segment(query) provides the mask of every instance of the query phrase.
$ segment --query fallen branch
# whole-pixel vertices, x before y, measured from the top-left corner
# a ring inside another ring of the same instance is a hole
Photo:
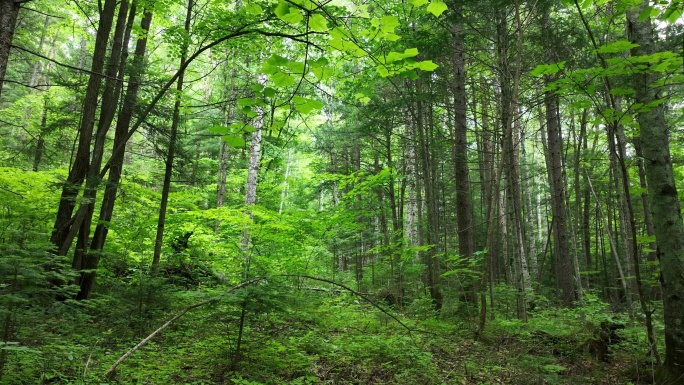
[[[288,274],[278,275],[284,277],[293,277],[304,278],[317,281],[331,284],[340,287],[361,298],[379,310],[387,315],[394,320],[403,327],[410,333],[417,330],[411,328],[405,324],[395,316],[373,301],[366,295],[362,293],[356,291],[343,284],[330,280],[306,275]]]
[[[199,303],[194,304],[185,308],[149,335],[123,355],[105,372],[104,376],[107,378],[111,378],[119,364],[136,351],[148,343],[153,338],[163,330],[169,326],[175,321],[191,310],[214,302],[222,298],[224,295],[233,291],[244,287],[267,279],[266,277],[263,277],[250,280],[234,286],[224,293],[220,295]]]
[[[140,348],[147,344],[154,337],[178,319],[190,311],[197,308],[214,302],[223,298],[226,294],[249,285],[263,281],[270,277],[260,277],[242,283],[232,287],[226,292],[207,300],[186,307],[120,357],[104,374],[106,378],[111,379],[117,368],[124,360]],[[271,277],[279,277],[302,278],[327,283],[341,288],[361,298],[391,318],[408,331],[409,335],[415,331],[428,332],[411,328],[394,315],[370,299],[367,295],[354,290],[343,284],[328,279],[305,275],[291,274],[279,274]]]

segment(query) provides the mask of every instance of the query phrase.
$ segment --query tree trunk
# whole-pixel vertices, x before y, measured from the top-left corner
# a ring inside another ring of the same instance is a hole
[[[184,76],[184,69],[187,56],[187,47],[183,47],[180,60],[179,68],[181,69],[177,80],[175,99],[171,128],[169,136],[169,141],[161,198],[153,259],[151,269],[154,275],[158,272],[164,233],[166,211],[167,209],[171,178],[173,173],[173,167],[177,138],[178,128],[180,121],[180,110],[182,99]],[[190,32],[190,25],[192,16],[193,0],[188,0],[186,17],[184,27],[188,36]]]
[[[657,246],[657,254],[660,260],[662,276],[665,332],[665,361],[659,372],[658,379],[659,383],[680,383],[684,377],[684,295],[684,233],[684,229],[671,160],[669,141],[669,130],[662,105],[657,105],[649,110],[640,112],[638,116],[644,159],[644,167],[648,183],[648,190],[653,217]],[[648,18],[642,22],[638,20],[640,12],[629,12],[628,17],[628,32],[630,40],[639,45],[630,52],[635,56],[652,54],[656,51],[651,23]],[[635,101],[646,105],[660,99],[657,88],[652,88],[651,84],[658,79],[657,72],[641,71],[632,75],[635,91]]]
[[[263,107],[257,107],[257,115],[253,124],[255,131],[253,132],[250,147],[248,172],[245,190],[245,200],[246,212],[252,220],[253,216],[250,206],[256,205],[257,188],[259,165],[261,149],[262,134],[265,116]],[[244,228],[241,244],[243,252],[247,253],[251,240],[251,235],[248,228]],[[265,85],[267,79],[265,74],[258,75],[258,84]],[[247,279],[246,272],[244,279]]]
[[[77,299],[87,299],[92,289],[95,278],[95,270],[99,262],[99,251],[92,253],[88,253],[88,245],[97,192],[100,183],[99,172],[103,157],[106,138],[116,111],[116,107],[118,103],[117,83],[116,78],[119,72],[119,68],[122,64],[121,60],[128,9],[128,1],[122,0],[120,7],[114,34],[112,49],[106,73],[105,86],[101,100],[101,107],[90,165],[87,175],[86,188],[83,195],[86,213],[80,226],[77,240],[73,266],[77,269],[84,269],[89,271],[81,273],[80,283],[81,289],[77,295]]]
[[[552,180],[551,184],[552,212],[555,224],[554,229],[555,270],[556,284],[559,291],[559,299],[564,306],[571,307],[578,298],[578,294],[576,290],[576,270],[569,252],[565,201],[564,182],[562,164],[563,151],[560,124],[557,111],[558,97],[553,91],[545,91],[544,96],[544,101],[546,117],[546,126],[548,145],[548,154],[551,168],[550,173]],[[543,39],[545,59],[548,63],[555,62],[554,47],[548,39]],[[546,8],[542,17],[542,28],[548,31],[552,30],[550,19],[550,8]],[[551,76],[545,76],[544,80],[547,85],[556,80]]]
[[[279,208],[278,213],[282,214],[284,203],[288,193],[288,180],[290,176],[290,171],[292,159],[292,148],[289,148],[286,163],[286,167],[284,175],[283,184],[281,192]]]
[[[226,191],[226,183],[228,167],[228,158],[230,148],[227,142],[220,139],[217,190],[217,196],[216,207],[224,207]],[[224,115],[223,124],[228,127],[232,122],[234,114],[234,101],[235,80],[237,73],[236,69],[231,69],[230,82],[230,88],[228,88],[227,79],[225,78],[226,74],[224,72],[224,89],[230,91],[224,95],[224,100],[227,101],[227,109],[224,105],[223,112]],[[215,228],[217,232],[220,224],[218,221]],[[226,67],[228,67],[228,62],[226,59]],[[227,68],[223,71],[226,72]]]
[[[414,114],[419,150],[422,181],[424,186],[425,196],[427,227],[425,230],[425,243],[431,247],[423,254],[424,261],[427,271],[425,277],[425,283],[429,291],[430,297],[436,310],[441,310],[443,298],[439,285],[440,276],[439,273],[439,266],[437,257],[437,249],[439,245],[439,239],[437,198],[435,192],[436,169],[430,149],[432,131],[424,110],[430,107],[424,105],[422,101],[422,95],[423,89],[420,78],[416,86],[416,92],[418,97]]]
[[[2,93],[2,86],[4,82],[11,45],[21,2],[14,0],[0,0],[0,96]]]
[[[127,87],[122,106],[118,115],[114,135],[113,148],[117,148],[125,145],[128,128],[132,119],[138,99],[137,95],[144,71],[143,67],[147,41],[147,32],[143,36],[138,36]],[[91,253],[103,249],[107,237],[109,224],[112,218],[125,155],[124,151],[112,154],[111,165],[100,210],[98,223],[90,247]],[[151,23],[152,14],[146,10],[139,26],[143,31],[148,31]],[[132,25],[136,7],[132,5],[127,25]],[[125,62],[127,56],[124,44],[124,52],[120,61]],[[124,41],[128,41],[131,28],[128,27]],[[124,76],[121,71],[119,77]],[[119,69],[123,70],[123,66]]]
[[[470,192],[468,158],[466,106],[467,96],[466,92],[465,55],[465,48],[463,26],[462,2],[456,1],[453,10],[456,19],[451,28],[454,47],[454,84],[453,88],[454,104],[453,159],[456,194],[456,211],[458,226],[458,240],[459,254],[463,262],[463,267],[467,267],[469,261],[472,257],[475,250],[472,211],[470,200]],[[463,300],[472,304],[476,303],[477,298],[474,283],[469,281],[464,286]]]
[[[98,98],[109,36],[115,14],[116,0],[105,0],[103,10],[100,15],[93,54],[91,72],[86,90],[81,117],[81,122],[78,133],[79,139],[77,150],[71,169],[62,189],[61,197],[51,238],[51,242],[55,247],[55,251],[60,255],[66,255],[76,234],[83,220],[85,213],[80,210],[77,216],[72,219],[72,214],[76,204],[76,198],[89,170],[91,155],[90,150],[96,112],[98,105]],[[80,268],[81,261],[75,259],[73,263],[75,268]]]

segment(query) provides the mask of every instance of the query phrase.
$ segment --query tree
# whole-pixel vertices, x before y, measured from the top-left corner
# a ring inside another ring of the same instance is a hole
[[[576,290],[576,283],[579,278],[576,274],[576,269],[573,265],[573,261],[570,255],[568,238],[565,199],[565,183],[563,177],[563,150],[562,137],[558,112],[559,97],[553,90],[549,90],[544,93],[544,100],[548,146],[549,181],[552,192],[552,207],[554,226],[555,276],[561,302],[566,306],[571,307],[578,298],[578,294]],[[557,62],[554,50],[555,44],[549,37],[542,39],[544,50],[544,56],[547,62]],[[550,16],[551,8],[547,4],[542,14],[542,30],[552,30]],[[552,83],[554,78],[551,74],[545,77],[546,84]]]
[[[652,212],[657,245],[657,253],[661,266],[665,331],[665,359],[658,378],[659,383],[674,383],[684,379],[684,327],[681,322],[684,317],[684,298],[680,295],[684,290],[684,227],[671,160],[670,147],[669,126],[665,118],[663,107],[658,101],[662,100],[659,89],[652,87],[659,78],[658,74],[648,69],[632,75],[634,86],[636,103],[643,106],[638,112],[639,134],[641,145],[643,149],[644,167],[648,184],[649,201]],[[627,14],[629,39],[636,45],[631,49],[632,57],[645,57],[656,53],[651,17],[642,17],[644,10],[651,11],[646,1],[641,6]]]
[[[2,95],[2,86],[4,82],[11,46],[17,19],[21,5],[31,0],[1,0],[0,3],[0,95]]]

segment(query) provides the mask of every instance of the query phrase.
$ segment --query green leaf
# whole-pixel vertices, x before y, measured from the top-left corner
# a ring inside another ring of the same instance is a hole
[[[595,51],[598,53],[615,53],[627,51],[634,47],[638,47],[639,45],[631,42],[627,40],[618,40],[620,41],[611,42],[604,45],[600,47]]]
[[[376,67],[376,72],[382,77],[387,77],[390,75],[389,71],[386,66],[381,64]]]
[[[640,21],[638,22],[643,22],[651,16],[651,11],[652,13],[653,7],[651,6],[646,6],[642,11],[639,16],[638,20]]]
[[[268,87],[264,89],[263,93],[265,97],[271,98],[275,97],[276,93],[276,90],[270,87]]]
[[[433,71],[437,68],[440,67],[431,60],[425,60],[427,61],[422,61],[417,63],[417,68],[424,71]]]
[[[400,23],[397,16],[385,16],[380,19],[380,24],[382,24],[383,25],[381,31],[386,33],[390,33],[394,32],[395,29],[400,26]]]
[[[316,100],[304,98],[298,96],[294,96],[293,101],[295,104],[295,108],[303,114],[307,114],[314,110],[319,110],[325,107],[323,103]]]
[[[245,7],[245,10],[249,13],[254,15],[258,15],[262,13],[263,13],[263,11],[262,7],[257,4],[252,3],[248,3]]]
[[[246,125],[241,129],[245,132],[248,133],[252,133],[256,131],[255,127],[252,125]]]
[[[292,24],[297,24],[303,20],[303,17],[301,13],[297,8],[293,8],[289,7],[287,3],[281,0],[278,5],[274,10],[277,17],[286,22]]]
[[[288,64],[289,60],[286,58],[276,54],[274,54],[266,60],[266,63],[270,65],[277,66],[283,66]]]
[[[280,72],[277,72],[271,76],[271,79],[276,86],[281,87],[287,87],[293,85],[295,82],[295,78],[292,76],[288,74]]]
[[[334,37],[329,41],[329,45],[339,51],[343,51],[344,49],[344,42],[338,37]]]
[[[302,62],[300,62],[293,61],[288,63],[287,67],[292,73],[301,74],[304,72],[305,68],[305,64]]]
[[[399,40],[401,38],[399,35],[392,33],[386,33],[382,35],[382,37],[383,39],[394,42],[395,41]]]
[[[274,10],[274,14],[275,13],[277,17],[281,18],[281,19],[286,16],[290,13],[290,8],[286,2],[282,1],[280,1]]]
[[[328,30],[327,21],[327,19],[323,16],[319,14],[314,14],[309,17],[308,24],[310,29],[317,32],[324,32]]]
[[[610,90],[610,94],[615,95],[631,95],[635,93],[635,90],[631,88],[627,88],[615,87]]]
[[[240,106],[252,106],[255,104],[255,100],[251,98],[242,98],[237,100],[237,104]]]
[[[428,6],[427,7],[427,11],[433,14],[434,16],[439,17],[442,13],[448,9],[447,5],[442,1],[440,0],[432,0]]]
[[[557,73],[565,67],[565,61],[553,64],[546,64],[538,65],[531,73],[533,76],[552,75]]]
[[[409,0],[409,3],[415,7],[420,7],[424,5],[429,1],[427,0]]]
[[[404,56],[407,57],[413,57],[418,55],[418,53],[419,53],[417,48],[409,48],[404,51]]]
[[[235,135],[224,135],[222,138],[223,142],[224,141],[230,146],[234,148],[240,148],[245,146],[245,141],[241,136]]]
[[[672,24],[676,22],[680,17],[682,14],[682,10],[677,4],[677,2],[673,2],[666,10],[664,13],[663,17],[667,20],[668,23]]]
[[[309,62],[311,66],[326,66],[329,64],[329,60],[327,58],[323,57],[320,57],[316,60],[314,60]]]
[[[207,130],[212,133],[215,134],[226,134],[230,132],[230,128],[225,126],[212,126],[214,127],[209,127]]]

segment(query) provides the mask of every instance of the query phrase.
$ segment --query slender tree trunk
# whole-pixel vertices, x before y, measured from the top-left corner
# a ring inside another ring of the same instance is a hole
[[[2,86],[4,82],[11,45],[16,25],[17,18],[19,11],[22,2],[15,0],[0,0],[0,96],[2,93]]]
[[[221,207],[224,205],[226,192],[226,183],[228,167],[228,161],[229,147],[227,142],[220,140],[218,173],[217,190],[217,199],[216,206]],[[231,124],[234,116],[234,105],[233,101],[235,98],[235,80],[237,73],[236,69],[232,69],[230,77],[230,88],[228,88],[227,80],[224,73],[224,88],[230,92],[223,96],[227,103],[227,109],[224,105],[224,116],[223,123],[226,127]],[[218,221],[215,228],[217,232],[220,224]],[[226,68],[228,65],[228,61],[226,61]]]
[[[645,170],[643,164],[643,152],[640,138],[634,138],[633,142],[637,159],[637,163],[640,185],[643,192],[640,195],[644,216],[644,224],[647,236],[655,238],[655,233],[648,196]],[[647,246],[649,250],[646,255],[647,260],[652,263],[658,260],[656,252],[657,248],[657,244],[654,240],[653,242],[649,242]],[[660,285],[651,285],[648,295],[649,299],[662,299],[662,294]],[[647,276],[652,276],[659,274],[653,264],[647,270]]]
[[[578,298],[578,294],[576,290],[577,282],[576,269],[573,265],[573,260],[569,253],[563,171],[562,157],[563,153],[562,139],[559,118],[557,113],[558,97],[553,91],[547,91],[543,94],[546,113],[546,124],[548,140],[548,152],[551,168],[550,173],[552,180],[552,212],[555,223],[554,230],[555,270],[556,282],[561,302],[564,306],[571,307]],[[548,39],[543,39],[546,62],[555,62],[554,47]],[[552,30],[550,19],[550,8],[546,8],[542,17],[542,28],[548,31]],[[546,76],[544,80],[547,85],[556,79],[551,76]]]
[[[122,0],[120,7],[114,34],[111,53],[106,71],[105,87],[101,99],[101,107],[90,164],[87,174],[86,187],[83,197],[86,212],[79,229],[73,261],[73,267],[77,269],[84,269],[89,270],[81,273],[80,282],[81,289],[77,295],[76,299],[86,299],[90,295],[95,279],[95,270],[99,262],[99,251],[88,253],[88,245],[97,192],[100,182],[99,172],[105,148],[105,141],[118,105],[116,89],[116,79],[121,63],[122,49],[128,11],[128,1]]]
[[[626,302],[630,316],[630,318],[633,318],[631,296],[629,296],[628,288],[625,275],[620,258],[617,251],[611,228],[611,219],[604,214],[598,197],[593,187],[591,180],[586,173],[588,185],[595,200],[600,218],[603,220],[605,229],[609,240],[611,253],[613,257],[618,273],[618,278],[623,290],[626,294]]]
[[[288,179],[290,176],[290,172],[292,157],[292,149],[290,148],[287,156],[285,174],[284,172],[283,186],[281,192],[279,208],[278,214],[282,214],[284,203],[287,197],[288,193]]]
[[[439,285],[439,266],[436,252],[438,247],[439,239],[437,199],[435,192],[436,169],[433,158],[430,151],[431,125],[427,120],[425,110],[430,106],[425,106],[422,101],[423,86],[421,80],[417,80],[416,91],[418,98],[414,114],[419,150],[422,181],[424,186],[425,196],[427,227],[425,231],[424,237],[430,247],[423,255],[425,265],[427,270],[425,283],[429,291],[431,299],[436,310],[440,310],[442,306],[442,294]]]
[[[125,149],[127,132],[133,116],[138,99],[137,95],[144,71],[143,67],[147,42],[147,32],[143,36],[138,36],[125,96],[117,118],[114,135],[113,148],[121,147]],[[112,154],[111,164],[100,210],[98,224],[94,233],[90,248],[92,252],[101,251],[105,244],[108,232],[108,227],[112,218],[119,184],[121,178],[125,155],[125,151]],[[145,11],[140,26],[143,31],[148,31],[151,23],[152,16],[151,12]],[[135,13],[135,4],[130,10],[126,35],[123,41],[128,41]],[[127,57],[126,49],[124,44],[124,52],[121,59],[123,64]],[[119,77],[123,76],[123,66],[121,66]]]
[[[181,47],[182,51],[180,61],[179,68],[181,68],[177,81],[175,100],[170,133],[167,157],[165,164],[165,171],[160,204],[154,252],[151,268],[154,275],[158,272],[161,255],[165,224],[165,218],[167,209],[171,178],[173,173],[173,165],[177,141],[178,127],[180,123],[180,107],[181,107],[184,82],[184,69],[187,56],[187,47]],[[188,0],[184,29],[189,36],[192,16],[193,0]]]
[[[528,159],[525,142],[525,135],[521,132],[521,147],[523,159],[525,159],[525,163],[523,176],[522,189],[523,203],[525,207],[525,220],[527,227],[527,235],[530,277],[538,277],[538,262],[537,239],[537,233],[535,230],[535,217],[533,201],[533,196],[531,186],[534,175],[531,170],[530,161],[534,166],[535,162],[534,151]]]
[[[259,164],[261,149],[262,134],[265,116],[263,107],[257,107],[257,116],[254,121],[253,125],[255,130],[252,134],[250,147],[248,172],[245,191],[245,201],[246,211],[250,218],[253,219],[253,214],[250,207],[256,204]],[[251,241],[251,235],[248,228],[244,229],[241,244],[242,249],[247,255]],[[266,82],[266,75],[262,74],[258,76],[258,83],[264,85]],[[245,280],[248,278],[245,275]]]
[[[508,26],[505,10],[499,12],[499,21],[497,25],[497,41],[501,95],[501,120],[503,137],[502,156],[504,167],[507,205],[506,218],[511,230],[513,252],[506,256],[508,268],[510,269],[512,281],[517,290],[517,310],[518,316],[523,322],[527,320],[526,302],[525,298],[527,290],[531,288],[524,244],[524,240],[520,186],[519,157],[518,153],[519,135],[519,122],[514,116],[514,112],[517,112],[518,88],[520,73],[520,37],[518,37],[517,58],[515,72],[511,73],[508,58],[509,45],[508,36]],[[517,22],[518,34],[522,33]],[[516,15],[518,15],[518,8],[516,4]]]
[[[404,244],[411,246],[418,245],[418,210],[417,187],[417,183],[419,176],[417,170],[418,160],[416,154],[416,131],[415,126],[410,116],[406,116],[406,135],[406,174],[405,172],[407,196],[405,214],[404,237],[405,239]]]
[[[463,26],[462,2],[456,1],[452,10],[456,19],[451,28],[454,47],[454,84],[453,88],[454,102],[454,128],[453,135],[454,141],[452,151],[456,189],[456,211],[458,226],[458,240],[459,254],[463,261],[462,267],[466,267],[475,250],[472,211],[470,196],[466,108],[467,96],[466,92],[465,49]],[[466,282],[463,298],[466,302],[475,304],[477,299],[475,285],[471,282]]]
[[[96,112],[98,105],[98,98],[109,36],[115,14],[116,0],[105,0],[103,10],[100,15],[93,54],[91,72],[86,90],[81,117],[81,122],[78,133],[79,139],[77,150],[68,176],[63,186],[60,201],[52,234],[51,241],[59,255],[66,255],[86,213],[80,210],[77,216],[72,219],[72,214],[76,204],[76,198],[90,168],[90,150]],[[74,260],[75,267],[80,268],[80,261]]]

